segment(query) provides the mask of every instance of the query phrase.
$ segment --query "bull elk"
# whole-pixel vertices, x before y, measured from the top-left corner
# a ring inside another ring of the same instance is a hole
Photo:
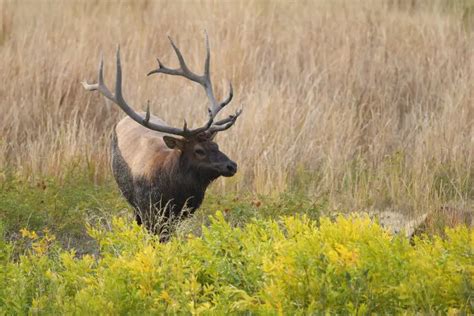
[[[157,74],[164,74],[183,77],[199,84],[204,88],[210,104],[208,108],[208,120],[203,126],[193,129],[189,129],[185,120],[182,128],[171,127],[159,118],[150,114],[149,105],[146,112],[137,113],[126,102],[122,94],[122,73],[119,47],[116,53],[116,72],[115,93],[111,92],[104,82],[103,73],[103,58],[100,62],[97,84],[89,84],[85,80],[82,84],[87,91],[97,91],[117,105],[127,114],[114,128],[112,139],[112,168],[115,179],[123,195],[134,208],[136,220],[140,225],[144,224],[147,229],[158,234],[163,234],[163,224],[173,217],[180,218],[184,206],[190,215],[201,205],[207,188],[211,182],[221,176],[232,177],[237,171],[237,164],[220,151],[218,146],[213,140],[217,133],[228,129],[234,124],[242,111],[238,110],[227,118],[216,121],[217,114],[232,100],[233,92],[231,83],[229,83],[229,94],[222,102],[218,102],[214,95],[210,75],[210,51],[208,37],[206,33],[206,55],[203,75],[194,74],[188,67],[180,51],[170,37],[169,40],[179,62],[179,68],[174,69],[164,66],[158,58],[158,68],[149,72],[148,75]]]

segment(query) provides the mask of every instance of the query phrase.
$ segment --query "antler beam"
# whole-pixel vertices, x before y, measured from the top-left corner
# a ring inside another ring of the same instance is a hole
[[[216,101],[213,91],[210,75],[210,50],[208,36],[206,32],[206,48],[207,52],[205,62],[203,75],[198,75],[190,71],[180,51],[174,43],[172,39],[169,37],[170,42],[177,56],[181,68],[173,69],[164,66],[158,58],[158,68],[148,73],[148,75],[160,73],[177,76],[181,76],[198,83],[204,88],[208,97],[210,104],[208,111],[209,119],[203,126],[195,129],[188,129],[186,120],[182,129],[158,124],[150,121],[150,110],[148,105],[145,117],[137,113],[128,105],[123,96],[122,91],[122,71],[120,57],[120,48],[117,46],[116,57],[116,74],[115,93],[111,92],[104,82],[103,69],[103,56],[101,59],[99,67],[98,82],[90,85],[86,80],[82,82],[85,89],[89,91],[98,91],[104,96],[116,104],[131,118],[138,123],[147,128],[164,133],[178,135],[184,137],[191,137],[206,131],[215,132],[226,130],[233,125],[243,110],[238,110],[235,114],[217,122],[213,122],[216,116],[233,98],[233,87],[229,81],[229,93],[226,99],[220,103]]]

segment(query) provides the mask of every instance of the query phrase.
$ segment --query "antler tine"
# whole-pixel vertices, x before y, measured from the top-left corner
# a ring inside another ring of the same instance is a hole
[[[227,118],[214,123],[210,128],[209,131],[211,133],[222,131],[226,130],[232,126],[233,126],[237,119],[240,115],[242,113],[242,109],[238,109],[234,115],[231,115]]]
[[[233,96],[233,87],[231,82],[229,80],[229,93],[226,99],[222,102],[221,102],[219,106],[220,108],[221,109],[227,105],[232,100]]]
[[[144,121],[147,124],[149,122],[150,118],[150,102],[151,101],[147,100],[147,104],[146,115]]]
[[[204,86],[207,95],[210,102],[211,103],[209,108],[213,116],[215,117],[222,107],[218,104],[214,95],[213,90],[212,83],[210,75],[210,47],[208,35],[207,31],[205,31],[206,58],[205,59],[204,70],[204,74],[203,76],[206,83]]]
[[[168,38],[178,59],[180,66],[180,68],[175,69],[169,68],[162,64],[159,59],[157,59],[158,63],[158,68],[149,72],[146,76],[157,73],[161,73],[170,75],[181,76],[198,83],[205,87],[206,85],[205,78],[194,73],[190,71],[179,49],[175,44],[171,37]]]
[[[226,118],[213,123],[213,125],[219,126],[217,125],[223,125],[233,120],[234,118],[235,117],[240,115],[242,111],[242,109],[238,109],[235,114],[230,115]]]
[[[99,68],[98,83],[92,84],[88,84],[87,81],[83,81],[82,84],[85,89],[89,91],[93,91],[97,90],[109,99],[113,99],[113,95],[108,88],[104,85],[103,74],[103,56],[101,53],[101,60],[100,58]]]
[[[233,96],[233,88],[231,83],[229,80],[229,95],[224,101],[219,104],[217,104],[216,100],[213,94],[211,81],[210,74],[210,48],[208,34],[206,30],[205,32],[206,54],[205,64],[204,71],[204,76],[209,86],[206,92],[211,95],[209,98],[212,98],[211,105],[212,106],[211,110],[214,116],[215,117],[220,110],[228,104],[232,100]]]
[[[122,70],[120,56],[120,47],[121,46],[117,45],[116,56],[116,74],[115,93],[115,97],[117,101],[121,104],[126,104],[123,98],[122,91]]]
[[[205,32],[206,51],[205,67],[204,68],[204,76],[209,79],[209,84],[210,82],[210,47],[209,43],[208,34],[206,30]]]
[[[180,69],[177,71],[181,70],[181,72],[177,74],[183,76],[204,86],[206,85],[205,78],[194,73],[189,69],[182,55],[182,54],[178,48],[175,44],[170,36],[168,36],[168,38],[177,56],[180,65]]]

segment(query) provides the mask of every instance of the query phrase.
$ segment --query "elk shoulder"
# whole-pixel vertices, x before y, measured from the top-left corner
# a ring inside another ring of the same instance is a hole
[[[163,140],[163,133],[151,130],[139,124],[127,116],[116,125],[115,130],[117,136],[118,148],[124,160],[128,166],[133,178],[144,178],[150,181],[159,169],[171,170],[176,160],[175,156],[179,153],[169,149],[165,144]],[[156,116],[151,116],[149,121],[163,125],[167,124]]]

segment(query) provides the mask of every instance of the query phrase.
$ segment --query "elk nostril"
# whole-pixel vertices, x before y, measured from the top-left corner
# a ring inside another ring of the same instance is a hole
[[[235,173],[237,169],[237,165],[234,163],[229,163],[227,166],[227,170],[230,172]]]

